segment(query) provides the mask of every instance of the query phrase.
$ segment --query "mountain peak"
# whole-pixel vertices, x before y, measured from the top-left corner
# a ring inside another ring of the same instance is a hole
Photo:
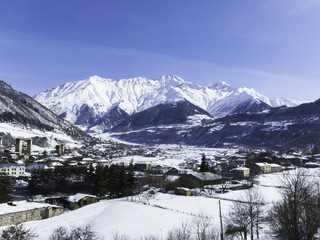
[[[160,78],[160,82],[164,84],[168,84],[172,83],[176,85],[178,85],[182,84],[187,83],[186,81],[179,77],[174,74],[169,74],[165,75]]]
[[[90,76],[88,80],[91,81],[98,81],[102,79],[102,78],[97,75],[92,75],[94,76]]]
[[[215,89],[223,89],[229,87],[231,87],[229,84],[223,81],[219,81],[209,86]]]
[[[105,82],[112,81],[111,79],[103,78],[99,76],[95,75],[91,76],[86,80],[91,83],[101,82]]]

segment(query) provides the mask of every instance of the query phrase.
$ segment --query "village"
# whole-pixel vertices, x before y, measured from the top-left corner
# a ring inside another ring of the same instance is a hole
[[[16,139],[15,146],[5,147],[0,137],[1,160],[0,169],[1,176],[9,177],[13,187],[10,196],[10,200],[0,205],[0,226],[15,224],[57,216],[66,211],[74,210],[103,199],[139,194],[145,191],[152,195],[156,191],[172,194],[188,196],[194,195],[209,196],[253,187],[255,175],[289,171],[298,167],[316,168],[320,166],[320,154],[303,155],[302,153],[282,153],[274,151],[257,150],[247,151],[235,148],[229,149],[218,149],[190,148],[182,146],[153,146],[127,145],[108,141],[91,143],[86,144],[80,148],[70,148],[62,144],[57,145],[54,149],[41,152],[33,150],[32,139]],[[30,185],[35,183],[40,178],[35,178],[40,171],[55,173],[67,168],[76,169],[84,169],[84,177],[71,176],[73,183],[78,181],[81,185],[86,179],[86,172],[98,175],[99,169],[108,168],[115,165],[120,166],[132,167],[135,184],[131,192],[124,194],[112,195],[103,191],[90,191],[90,188],[77,188],[73,185],[65,191],[55,191],[32,193]]]

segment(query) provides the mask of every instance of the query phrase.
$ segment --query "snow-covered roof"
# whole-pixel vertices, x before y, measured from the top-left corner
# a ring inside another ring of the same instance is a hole
[[[28,169],[41,169],[45,167],[45,165],[43,164],[32,164],[26,167]]]
[[[14,201],[10,206],[8,203],[4,203],[0,204],[0,215],[16,212],[28,211],[29,210],[52,206],[52,205],[44,203],[33,202],[23,201]]]
[[[112,161],[105,159],[100,159],[95,162],[102,163],[108,163]]]
[[[311,162],[306,162],[305,165],[308,166],[319,166],[320,168],[320,164],[319,163]]]
[[[191,175],[201,180],[206,181],[215,180],[222,179],[222,175],[221,177],[220,175],[209,172],[192,172]]]
[[[293,159],[297,157],[293,155],[292,155],[287,155],[286,154],[285,159]]]
[[[14,168],[25,167],[25,165],[15,164],[10,163],[8,164],[0,164],[0,168]]]
[[[176,188],[177,190],[190,191],[190,189],[185,187],[178,187]]]
[[[96,196],[92,195],[85,194],[81,193],[76,193],[78,194],[72,195],[70,196],[65,199],[66,201],[73,202],[77,202],[81,200],[82,198],[87,197],[97,198]]]
[[[149,161],[138,161],[134,163],[136,164],[135,165],[141,164],[142,165],[147,164],[151,164],[151,162]]]
[[[231,170],[232,171],[243,171],[250,170],[250,168],[244,167],[238,167]]]
[[[64,166],[62,163],[58,162],[52,162],[51,164],[50,162],[50,166],[55,167]]]
[[[262,163],[255,163],[257,166],[262,167],[269,166],[271,165],[265,162],[260,162]]]
[[[283,167],[281,165],[273,163],[268,164],[272,167]]]
[[[22,160],[18,160],[17,162],[16,160],[16,164],[21,165],[25,165],[25,164]]]
[[[166,176],[165,180],[169,182],[173,182],[179,179],[180,177],[181,176],[169,175],[167,176]]]

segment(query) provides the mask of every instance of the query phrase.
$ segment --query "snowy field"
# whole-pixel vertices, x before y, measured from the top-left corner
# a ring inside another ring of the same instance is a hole
[[[60,226],[74,227],[91,224],[93,229],[106,240],[113,239],[116,234],[127,237],[131,239],[139,239],[144,236],[153,235],[164,237],[171,228],[181,226],[181,223],[191,222],[195,215],[201,214],[211,218],[214,226],[219,230],[219,213],[218,202],[220,199],[223,216],[227,216],[233,203],[233,200],[238,199],[246,190],[230,191],[224,194],[215,194],[210,197],[192,197],[178,196],[170,194],[157,193],[150,198],[143,197],[146,195],[141,195],[131,198],[127,198],[112,200],[105,200],[98,203],[92,204],[77,210],[68,212],[56,217],[44,220],[25,223],[32,228],[39,234],[39,240],[43,240],[47,239],[54,229]],[[282,173],[269,174],[262,175],[257,178],[255,187],[260,190],[266,201],[269,206],[280,198],[279,187],[281,184]],[[320,173],[320,169],[307,169],[311,175],[319,179]],[[261,232],[261,239],[271,239],[266,226]],[[290,171],[289,174],[294,174],[296,171]]]
[[[205,148],[197,147],[182,145],[166,145],[157,145],[153,148],[160,149],[162,152],[155,157],[147,157],[135,155],[136,156],[128,156],[117,158],[113,158],[112,160],[114,164],[120,163],[129,164],[132,159],[133,163],[144,161],[149,162],[154,166],[158,165],[170,167],[174,167],[180,170],[179,164],[183,164],[190,161],[196,163],[200,165],[203,152],[205,154],[207,159],[215,159],[216,156],[221,156],[225,157],[230,156],[234,156],[238,149],[216,148]]]

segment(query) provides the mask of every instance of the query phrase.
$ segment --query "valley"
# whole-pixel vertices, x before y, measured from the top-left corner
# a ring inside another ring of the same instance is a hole
[[[2,97],[2,120],[0,124],[0,171],[3,184],[1,200],[11,212],[0,213],[0,222],[3,230],[9,221],[15,224],[22,223],[37,232],[39,239],[47,239],[49,233],[64,225],[86,229],[85,224],[90,224],[90,229],[105,239],[139,239],[150,236],[156,239],[164,239],[185,224],[189,229],[191,235],[196,236],[196,230],[190,227],[196,222],[208,221],[206,226],[218,236],[220,221],[218,203],[222,204],[224,234],[233,234],[230,239],[243,235],[243,231],[233,231],[240,223],[229,224],[236,204],[249,204],[247,196],[254,192],[263,198],[264,220],[258,228],[263,239],[271,239],[275,230],[267,219],[269,212],[282,201],[283,179],[299,177],[302,172],[305,179],[313,177],[312,189],[319,185],[320,154],[319,121],[319,101],[288,107],[284,106],[274,107],[264,102],[257,103],[256,98],[241,103],[247,107],[235,106],[225,115],[223,108],[217,118],[209,105],[204,109],[181,96],[182,89],[193,85],[175,76],[166,76],[160,81],[166,85],[164,92],[180,92],[180,96],[168,95],[159,102],[145,102],[139,107],[132,98],[126,109],[135,109],[130,112],[123,109],[121,103],[113,103],[113,108],[104,110],[98,118],[93,108],[82,105],[77,116],[66,120],[70,114],[60,114],[53,106],[50,110],[26,95],[17,92],[3,82]],[[23,220],[14,211],[15,206],[26,205],[22,200],[27,200],[31,203],[42,204],[43,208],[54,209],[38,217]],[[63,95],[74,98],[69,93],[74,85],[83,91],[86,87],[87,81],[64,85]],[[104,84],[113,81],[93,77],[88,82]],[[224,83],[218,83],[211,88],[224,94],[219,87],[231,89]],[[142,79],[138,79],[140,84],[147,82],[157,85],[161,82]],[[136,83],[137,79],[125,80],[122,84]],[[58,98],[58,90],[54,90],[54,97]],[[10,100],[14,107],[8,108]],[[247,229],[248,234],[254,231]],[[94,100],[93,95],[88,99]]]

